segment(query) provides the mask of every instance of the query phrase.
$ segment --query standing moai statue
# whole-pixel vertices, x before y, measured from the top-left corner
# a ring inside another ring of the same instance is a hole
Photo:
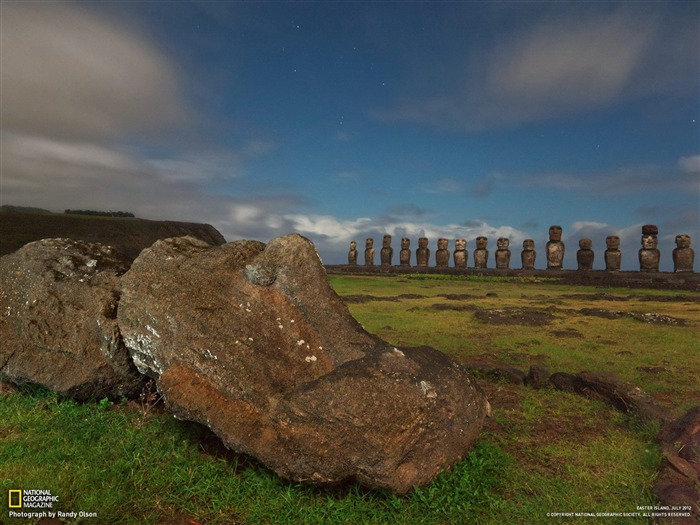
[[[594,258],[594,253],[592,249],[592,240],[585,238],[579,240],[579,249],[576,254],[577,260],[578,270],[591,270],[593,266]]]
[[[357,256],[358,258],[357,244],[355,240],[352,240],[350,244],[350,249],[348,253],[348,264],[353,265],[357,265]]]
[[[562,269],[565,250],[565,244],[561,241],[562,235],[562,226],[554,225],[549,228],[549,240],[546,244],[547,268],[548,270],[555,269]]]
[[[455,240],[455,250],[453,255],[454,263],[455,268],[467,268],[468,252],[466,249],[467,243],[465,239],[461,238]]]
[[[521,253],[521,261],[523,270],[530,270],[534,269],[535,265],[536,256],[535,245],[535,241],[532,239],[525,239],[523,242],[523,249]]]
[[[619,248],[620,242],[619,236],[612,235],[607,237],[606,238],[606,244],[607,248],[604,255],[605,257],[606,271],[619,271],[621,267],[621,260],[622,254]]]
[[[391,242],[392,238],[391,235],[384,235],[383,240],[383,244],[380,253],[381,266],[386,267],[392,265],[393,252],[393,248],[391,246]]]
[[[428,237],[420,237],[418,241],[418,249],[416,250],[416,254],[417,266],[429,266],[430,250],[428,247]]]
[[[410,250],[410,239],[404,236],[401,241],[400,260],[400,266],[410,266],[411,251]]]
[[[373,238],[366,238],[365,259],[365,266],[374,266],[374,259],[375,251],[373,246],[373,242],[374,242]]]
[[[693,272],[694,262],[694,250],[690,247],[691,241],[691,236],[687,234],[680,234],[676,236],[675,241],[677,246],[672,253],[674,268],[674,272]]]
[[[655,225],[644,225],[642,228],[642,236],[641,240],[642,246],[638,253],[640,266],[640,271],[655,272],[659,270],[660,252],[657,248],[658,238],[658,227]]]
[[[511,254],[509,247],[510,242],[508,238],[502,237],[497,239],[497,249],[495,253],[495,260],[497,269],[509,269]]]
[[[436,261],[436,267],[448,267],[449,263],[450,253],[448,249],[448,239],[444,238],[439,238],[437,242]]]
[[[478,236],[476,239],[476,248],[474,252],[474,268],[487,268],[488,256],[489,253],[487,249],[488,239],[484,236]]]

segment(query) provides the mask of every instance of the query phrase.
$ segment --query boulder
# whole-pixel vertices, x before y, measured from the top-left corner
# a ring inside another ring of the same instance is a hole
[[[18,251],[0,258],[0,379],[18,384],[31,383],[42,385],[56,392],[78,399],[127,396],[135,395],[140,389],[142,379],[123,344],[116,320],[119,296],[118,279],[128,268],[128,263],[107,246],[65,239],[47,239],[27,244]]]
[[[352,479],[372,487],[380,487],[401,493],[428,482],[466,455],[481,430],[488,403],[466,370],[446,355],[428,347],[399,349],[366,332],[353,318],[330,286],[312,242],[299,235],[288,235],[269,242],[239,241],[213,247],[189,237],[160,241],[142,252],[121,280],[122,293],[118,317],[124,340],[141,372],[154,377],[169,409],[179,418],[200,422],[210,427],[230,449],[251,455],[285,478],[316,483],[334,483]]]

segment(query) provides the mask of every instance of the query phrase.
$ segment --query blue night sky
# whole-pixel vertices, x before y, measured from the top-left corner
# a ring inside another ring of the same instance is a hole
[[[59,2],[1,2],[2,155],[1,204],[44,207],[56,211],[72,208],[132,211],[141,218],[209,222],[230,241],[242,238],[264,240],[295,231],[312,239],[326,264],[346,262],[349,241],[373,237],[378,248],[385,233],[393,235],[395,252],[402,236],[410,236],[415,251],[418,236],[428,235],[433,252],[438,237],[467,238],[471,260],[476,235],[486,235],[493,254],[498,236],[510,237],[515,268],[524,238],[536,240],[537,268],[545,268],[544,248],[550,224],[562,225],[567,248],[565,268],[574,268],[579,238],[593,238],[597,269],[602,269],[606,234],[622,237],[623,269],[637,269],[642,224],[658,224],[662,270],[672,270],[671,253],[677,233],[690,233],[696,251],[700,244],[700,3],[694,2]]]

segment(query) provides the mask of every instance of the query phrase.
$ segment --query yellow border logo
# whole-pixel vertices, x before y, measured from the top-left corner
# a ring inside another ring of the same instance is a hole
[[[8,507],[11,508],[22,508],[22,490],[9,490],[8,495]],[[16,504],[13,505],[13,493],[17,495],[17,500]]]

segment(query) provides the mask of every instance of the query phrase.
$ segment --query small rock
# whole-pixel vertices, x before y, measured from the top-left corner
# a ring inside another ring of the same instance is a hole
[[[540,365],[532,364],[527,375],[525,378],[525,384],[531,386],[536,389],[544,388],[549,383],[550,375],[551,375],[549,371],[546,367]]]

